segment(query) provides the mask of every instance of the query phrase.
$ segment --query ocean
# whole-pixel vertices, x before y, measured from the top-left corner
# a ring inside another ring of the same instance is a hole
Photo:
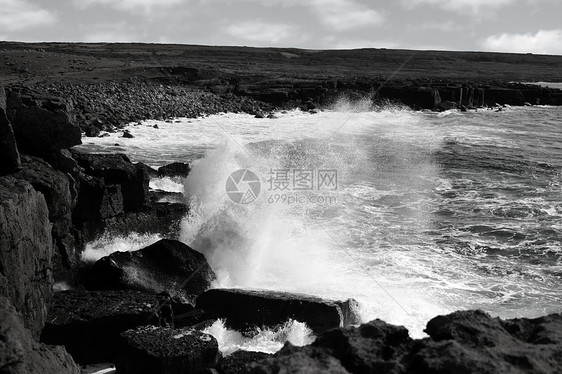
[[[120,132],[101,138],[83,138],[82,150],[101,153],[123,152],[133,160],[156,167],[176,161],[191,163],[192,170],[186,179],[158,178],[151,181],[151,187],[184,193],[192,209],[181,225],[181,240],[204,254],[217,275],[216,287],[238,287],[298,292],[334,299],[354,298],[359,302],[362,321],[378,318],[408,328],[412,337],[422,338],[425,325],[431,317],[461,309],[480,309],[502,318],[533,317],[561,311],[562,299],[562,107],[505,107],[500,111],[483,109],[467,112],[420,112],[392,106],[372,112],[367,101],[351,103],[342,99],[331,108],[314,115],[296,110],[276,113],[274,118],[259,119],[246,114],[223,114],[169,121],[147,121],[127,126],[134,138],[122,138]],[[252,340],[228,329],[219,321],[208,330],[218,338],[224,353],[239,348],[275,352],[288,337],[296,344],[305,344],[313,339],[309,329],[299,322],[290,322],[277,331],[262,331]],[[132,235],[125,237],[106,237],[89,244],[83,258],[91,261],[116,250],[136,250],[159,239],[156,235]]]

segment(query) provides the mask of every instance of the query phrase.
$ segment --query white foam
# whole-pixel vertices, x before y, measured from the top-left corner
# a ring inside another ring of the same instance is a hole
[[[92,242],[86,244],[86,248],[81,255],[81,260],[85,262],[94,262],[114,252],[120,251],[121,252],[138,250],[152,244],[161,239],[161,236],[154,234],[145,234],[131,233],[130,235],[124,236],[111,236],[107,234]]]

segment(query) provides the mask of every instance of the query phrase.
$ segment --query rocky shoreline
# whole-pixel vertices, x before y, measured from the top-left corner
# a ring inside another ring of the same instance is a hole
[[[133,121],[181,116],[192,117],[221,112],[244,112],[263,117],[276,108],[300,108],[314,111],[343,94],[351,98],[370,97],[373,106],[400,103],[418,109],[468,109],[499,104],[520,105],[541,104],[562,105],[562,91],[521,84],[496,84],[442,80],[404,79],[388,83],[379,78],[270,77],[247,73],[187,68],[127,68],[119,66],[99,82],[81,82],[77,77],[56,83],[48,79],[29,81],[37,73],[30,67],[0,91],[0,373],[80,373],[80,366],[103,362],[115,362],[118,373],[177,373],[181,372],[236,373],[321,372],[346,373],[558,373],[562,367],[562,313],[533,319],[500,320],[480,311],[464,311],[436,317],[427,323],[427,339],[412,340],[406,329],[377,320],[359,325],[356,300],[323,300],[306,295],[253,290],[209,289],[216,276],[201,253],[176,240],[177,224],[189,209],[182,202],[159,202],[163,192],[149,191],[150,176],[167,173],[184,175],[190,171],[188,165],[173,165],[157,171],[145,165],[132,163],[126,155],[94,155],[81,153],[71,148],[81,143],[81,136],[99,136],[102,131],[114,131]],[[296,347],[288,343],[275,355],[241,351],[223,357],[216,339],[204,331],[217,319],[223,319],[226,325],[250,337],[258,327],[276,328],[292,320],[306,323],[317,338],[311,345]],[[168,238],[134,252],[114,253],[88,265],[79,260],[86,243],[106,233],[127,233],[134,230]],[[91,56],[72,64],[93,68],[85,72],[101,73]],[[72,290],[54,290],[55,283],[70,285]],[[30,51],[33,56],[51,52]]]

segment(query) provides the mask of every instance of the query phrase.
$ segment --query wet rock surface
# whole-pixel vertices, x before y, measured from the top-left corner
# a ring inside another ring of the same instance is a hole
[[[32,373],[43,374],[79,374],[80,370],[71,357],[62,346],[49,346],[35,341],[30,331],[24,327],[21,321],[20,316],[7,298],[0,296],[0,372],[8,374],[27,374]]]
[[[245,351],[239,350],[221,359],[217,367],[217,371],[222,374],[233,374],[244,373],[249,369],[248,365],[255,362],[269,357],[273,355],[267,353],[261,352]]]
[[[163,373],[167,374],[194,373],[203,372],[204,369],[215,367],[220,357],[217,340],[213,337],[200,332],[187,329],[176,329],[152,326],[146,326],[123,332],[121,336],[122,341],[120,350],[115,362],[118,373],[133,374],[148,374]]]
[[[173,162],[175,163],[168,164],[158,168],[158,172],[161,177],[165,176],[170,177],[186,177],[189,173],[191,169],[189,164],[180,162]]]
[[[177,296],[189,299],[194,295],[200,294],[209,288],[211,283],[215,278],[215,274],[208,264],[204,256],[183,243],[168,239],[163,239],[138,251],[128,252],[116,252],[97,261],[94,265],[84,281],[87,287],[91,289],[135,289],[153,293],[167,292],[172,296]]]
[[[52,294],[52,258],[54,251],[48,208],[43,195],[35,190],[28,182],[10,177],[0,177],[0,296],[6,296],[22,316],[23,325],[30,330],[34,336],[38,335],[44,324],[47,314],[47,306]]]
[[[4,175],[17,170],[20,166],[20,158],[13,131],[13,129],[7,117],[6,110],[6,94],[3,86],[0,86],[0,175]]]
[[[227,325],[235,329],[244,330],[265,326],[270,327],[275,327],[284,323],[289,319],[305,322],[314,332],[318,333],[333,328],[354,323],[357,317],[357,304],[354,300],[342,301],[330,301],[306,295],[269,291],[265,291],[234,289],[212,289],[202,294],[197,297],[196,307],[204,310],[214,318],[225,318]],[[346,320],[344,316],[350,318]]]
[[[97,363],[110,361],[114,358],[119,340],[119,334],[126,330],[145,325],[167,325],[172,323],[172,314],[169,297],[165,296],[152,295],[137,291],[128,290],[106,291],[101,292],[95,291],[89,292],[76,290],[56,292],[51,304],[47,321],[40,340],[48,344],[64,345],[78,363]]]

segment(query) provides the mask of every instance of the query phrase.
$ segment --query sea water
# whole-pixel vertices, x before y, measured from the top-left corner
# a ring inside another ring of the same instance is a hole
[[[411,337],[420,337],[429,318],[456,310],[478,308],[503,318],[532,317],[560,311],[562,296],[562,107],[533,107],[438,113],[391,108],[371,112],[366,104],[341,101],[332,108],[313,115],[299,110],[276,113],[276,118],[258,119],[246,114],[224,114],[165,122],[147,121],[126,127],[135,137],[127,140],[118,133],[102,138],[85,138],[81,148],[90,152],[123,152],[135,160],[157,167],[175,161],[190,162],[192,169],[186,180],[154,179],[150,186],[183,192],[192,210],[182,223],[181,240],[203,253],[218,276],[215,287],[239,287],[298,292],[333,299],[355,298],[359,303],[363,322],[377,318],[409,328]],[[229,353],[234,347],[275,352],[288,336],[303,345],[310,340],[310,331],[294,321],[276,331],[263,331],[252,342],[229,330],[219,321],[208,330],[220,340],[222,350]],[[116,250],[131,250],[159,239],[153,236],[105,238],[89,245],[85,255],[91,260]],[[248,193],[242,204],[232,188]]]

